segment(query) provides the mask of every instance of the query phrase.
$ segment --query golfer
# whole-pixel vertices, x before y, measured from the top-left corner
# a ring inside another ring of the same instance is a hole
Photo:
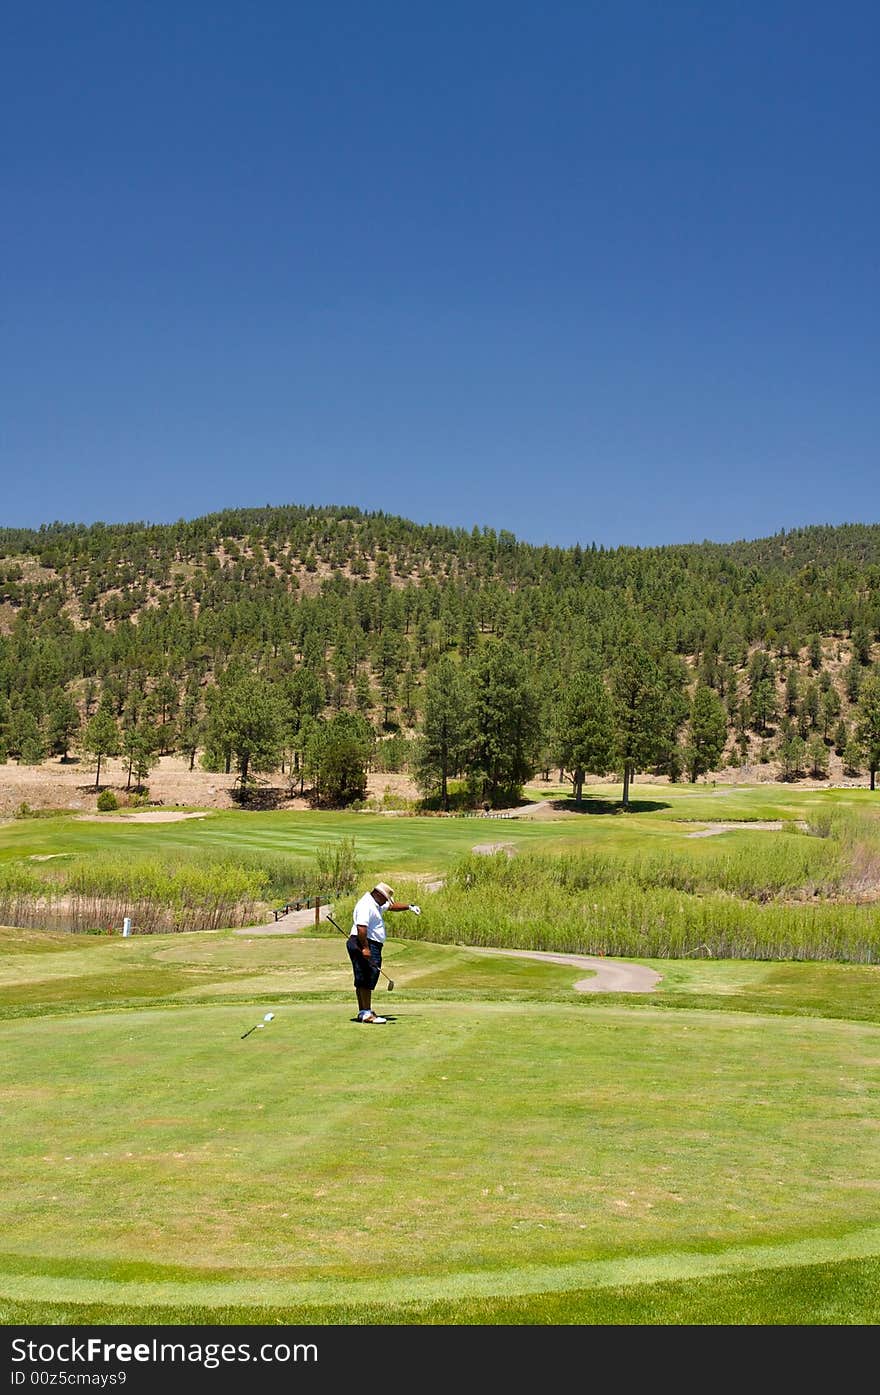
[[[388,1019],[372,1012],[371,997],[380,975],[382,948],[387,937],[382,911],[411,911],[420,915],[420,908],[416,905],[395,903],[393,890],[385,882],[379,882],[357,902],[354,909],[352,930],[346,944],[352,964],[358,1007],[357,1022],[384,1025]]]

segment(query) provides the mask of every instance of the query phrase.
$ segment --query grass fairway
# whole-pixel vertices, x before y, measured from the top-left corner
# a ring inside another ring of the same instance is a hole
[[[520,818],[496,819],[305,812],[210,812],[206,817],[172,824],[90,821],[67,816],[9,821],[0,825],[0,863],[31,859],[52,861],[122,853],[128,858],[164,856],[199,858],[223,856],[286,856],[297,862],[312,858],[317,849],[344,837],[354,839],[364,871],[385,876],[442,875],[453,858],[470,851],[476,843],[505,842],[520,850],[563,851],[585,845],[636,851],[646,846],[682,846],[696,857],[716,855],[703,844],[685,841],[699,823],[780,820],[793,826],[822,810],[878,808],[877,797],[862,789],[797,790],[782,786],[712,788],[708,785],[633,786],[631,812],[622,814],[619,785],[589,785],[579,812],[566,798],[557,818],[530,817],[525,807]],[[751,836],[746,830],[718,835],[720,842]]]
[[[880,1163],[880,1009],[876,969],[865,966],[657,962],[664,979],[656,994],[628,999],[576,994],[571,986],[582,971],[414,941],[390,941],[385,962],[398,987],[375,997],[391,1020],[385,1029],[354,1026],[349,968],[340,936],[257,938],[226,933],[108,939],[15,931],[0,934],[0,1320],[6,1323],[654,1323],[875,1323],[880,1317]],[[241,1041],[268,1009],[276,1020]]]

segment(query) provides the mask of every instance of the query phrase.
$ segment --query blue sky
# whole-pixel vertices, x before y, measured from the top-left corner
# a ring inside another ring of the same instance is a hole
[[[880,522],[878,82],[879,8],[873,3],[700,2],[459,3],[166,3],[13,3],[5,10],[0,137],[5,211],[0,228],[0,527],[67,521],[169,520],[238,505],[337,503],[384,510],[424,522],[505,528],[534,543],[637,545],[757,536],[814,522]]]

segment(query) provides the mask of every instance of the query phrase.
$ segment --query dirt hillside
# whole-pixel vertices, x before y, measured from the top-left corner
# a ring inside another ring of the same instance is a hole
[[[20,765],[12,760],[0,765],[0,817],[10,817],[24,802],[34,809],[59,809],[91,812],[95,810],[98,792],[95,786],[95,770],[74,760],[67,763],[52,758],[41,765]],[[173,807],[179,805],[210,809],[238,808],[232,794],[235,776],[209,772],[196,768],[190,772],[188,759],[166,755],[149,775],[149,798],[151,806]],[[395,774],[373,774],[368,777],[368,797],[381,800],[386,791],[407,798],[416,798],[419,792],[407,776]],[[123,804],[126,797],[127,766],[121,759],[102,761],[100,789],[112,789]],[[297,798],[287,799],[287,786],[275,775],[263,791],[272,807],[288,809],[309,808],[307,801]]]

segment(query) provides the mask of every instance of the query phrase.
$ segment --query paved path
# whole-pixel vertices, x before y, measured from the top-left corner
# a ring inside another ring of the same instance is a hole
[[[532,958],[593,971],[590,977],[577,980],[574,985],[576,992],[622,992],[641,993],[653,991],[663,977],[650,968],[621,961],[609,961],[603,957],[572,954],[521,950],[475,949],[471,952],[487,954],[504,954]],[[440,879],[425,883],[426,890],[433,892],[442,889],[444,882]],[[487,849],[489,845],[478,845],[472,851],[479,852]],[[500,849],[511,848],[510,844],[498,844],[491,847]]]
[[[620,992],[641,993],[653,991],[662,978],[660,974],[645,966],[595,956],[510,949],[511,950],[457,946],[475,954],[524,957],[593,971],[590,977],[576,980],[574,987],[577,992]],[[314,909],[288,913],[277,922],[235,929],[235,934],[249,938],[259,936],[286,935],[311,928],[315,923]],[[322,921],[326,919],[332,908],[322,905],[320,912]]]
[[[593,974],[588,978],[577,980],[574,985],[575,990],[581,992],[620,992],[641,993],[653,991],[662,980],[662,975],[646,966],[601,957],[562,953],[508,949],[471,949],[471,952],[479,954],[517,956],[592,970]]]
[[[315,912],[312,908],[299,911],[292,911],[279,919],[253,926],[236,928],[234,933],[245,937],[285,935],[315,926]],[[329,906],[320,906],[320,918],[325,921],[333,909]]]

